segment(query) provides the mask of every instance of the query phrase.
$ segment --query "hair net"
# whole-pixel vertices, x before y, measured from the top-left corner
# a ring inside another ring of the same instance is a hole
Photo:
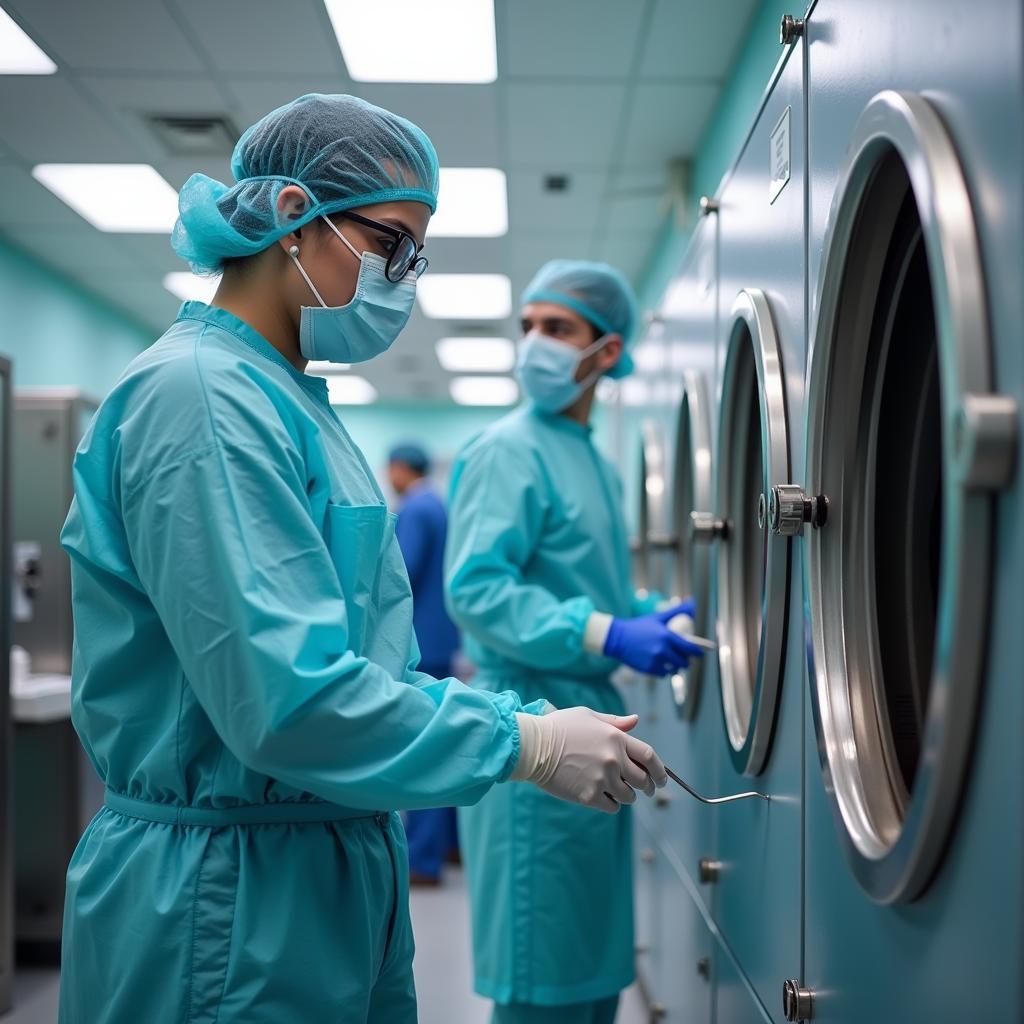
[[[426,450],[414,443],[396,445],[389,454],[389,462],[405,464],[415,471],[424,474],[430,472],[431,462]]]
[[[608,264],[575,260],[558,259],[549,261],[540,268],[522,294],[521,303],[547,301],[565,306],[577,313],[605,334],[618,333],[627,347],[632,342],[637,320],[636,300],[632,287],[620,272]],[[629,375],[634,369],[633,359],[624,351],[619,361],[606,375],[610,377],[619,378]]]
[[[175,252],[189,263],[196,274],[218,273],[225,258],[257,254],[280,238],[321,215],[380,202],[415,199],[435,210],[439,176],[437,155],[427,135],[414,124],[386,110],[349,95],[308,94],[274,110],[244,132],[234,148],[231,167],[236,184],[230,187],[203,174],[192,174],[179,194],[179,216],[170,239]],[[310,202],[298,218],[281,219],[276,206],[281,190],[289,184],[302,186]]]

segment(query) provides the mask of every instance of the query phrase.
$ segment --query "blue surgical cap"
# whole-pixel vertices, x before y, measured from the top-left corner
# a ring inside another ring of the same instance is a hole
[[[401,463],[422,474],[429,473],[431,465],[430,458],[424,449],[415,443],[407,443],[395,446],[391,451],[389,457],[389,463]]]
[[[621,334],[625,347],[632,343],[637,321],[637,307],[634,292],[628,281],[618,270],[605,263],[561,259],[546,262],[534,276],[520,298],[522,306],[532,302],[550,302],[562,305],[576,312],[604,334]],[[618,363],[606,375],[621,379],[634,371],[633,359],[625,350]]]
[[[203,174],[192,174],[179,194],[179,216],[170,239],[175,252],[199,274],[219,273],[225,259],[259,253],[280,238],[320,216],[360,206],[399,200],[421,201],[435,211],[439,176],[437,153],[427,135],[412,122],[354,96],[309,94],[274,110],[244,132],[234,148],[231,167],[236,184],[230,187]],[[278,195],[288,185],[299,185],[309,197],[309,204],[298,218],[282,219],[277,208]]]

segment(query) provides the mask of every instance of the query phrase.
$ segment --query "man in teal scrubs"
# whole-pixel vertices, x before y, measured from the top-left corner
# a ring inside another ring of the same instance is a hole
[[[655,675],[669,674],[701,651],[667,627],[671,617],[694,608],[690,603],[656,612],[650,599],[638,600],[630,588],[630,562],[618,476],[593,445],[589,423],[597,381],[603,376],[623,377],[633,366],[623,346],[633,339],[636,317],[633,293],[621,274],[604,264],[556,259],[542,267],[522,296],[522,330],[518,374],[526,403],[472,440],[454,464],[446,580],[449,609],[464,633],[468,655],[480,668],[474,687],[514,691],[526,702],[544,695],[559,708],[582,704],[622,715],[623,703],[608,677],[620,662]],[[628,814],[599,818],[526,787],[500,787],[460,814],[460,831],[471,896],[476,991],[495,1000],[493,1024],[612,1024],[621,990],[633,980],[633,934],[630,818]]]

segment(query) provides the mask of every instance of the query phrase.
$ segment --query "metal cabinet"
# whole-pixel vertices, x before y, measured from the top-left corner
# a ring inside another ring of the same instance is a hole
[[[14,642],[28,650],[34,673],[70,674],[73,636],[69,563],[58,538],[73,496],[71,460],[97,404],[75,390],[59,389],[19,392],[15,395],[13,431]],[[16,724],[14,764],[16,931],[18,946],[51,960],[59,953],[67,863],[84,828],[102,802],[102,787],[80,744],[69,719],[46,722],[21,722]]]
[[[808,236],[811,351],[807,379],[807,454],[793,488],[775,495],[775,526],[802,537],[810,675],[806,707],[806,935],[805,985],[814,996],[814,1020],[1016,1020],[1024,1018],[1021,966],[1024,913],[1024,772],[1021,614],[1024,610],[1024,510],[1016,464],[1024,370],[1019,334],[1024,308],[1019,280],[1024,232],[1020,178],[1022,158],[1019,101],[1023,86],[1021,5],[997,0],[972,7],[969,48],[947,31],[963,11],[953,2],[892,4],[823,0],[808,19]]]
[[[740,156],[716,198],[719,241],[718,428],[715,468],[715,510],[707,535],[712,542],[718,652],[717,673],[721,743],[719,791],[756,789],[770,794],[771,802],[749,801],[718,808],[713,912],[725,941],[759,1001],[776,1020],[781,1019],[780,991],[783,979],[801,975],[803,945],[802,898],[802,812],[804,667],[798,554],[789,538],[770,534],[767,503],[773,485],[787,482],[794,459],[801,459],[802,398],[806,342],[804,288],[804,103],[803,47],[799,41],[786,51]],[[738,1019],[720,1005],[717,1020],[731,1022]]]
[[[10,511],[11,480],[10,469],[12,413],[11,363],[0,356],[0,582],[0,702],[0,937],[0,1013],[6,1012],[12,1003],[14,938],[13,839],[14,818],[12,800],[12,744],[13,734],[10,713],[10,612],[11,544]]]

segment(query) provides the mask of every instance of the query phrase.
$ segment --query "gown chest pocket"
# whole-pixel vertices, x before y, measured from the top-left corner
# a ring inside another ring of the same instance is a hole
[[[394,532],[393,518],[385,505],[345,506],[331,504],[327,506],[326,541],[345,598],[347,618],[348,645],[356,654],[369,656],[367,648],[375,631],[382,604],[382,582],[384,575],[385,550]]]

